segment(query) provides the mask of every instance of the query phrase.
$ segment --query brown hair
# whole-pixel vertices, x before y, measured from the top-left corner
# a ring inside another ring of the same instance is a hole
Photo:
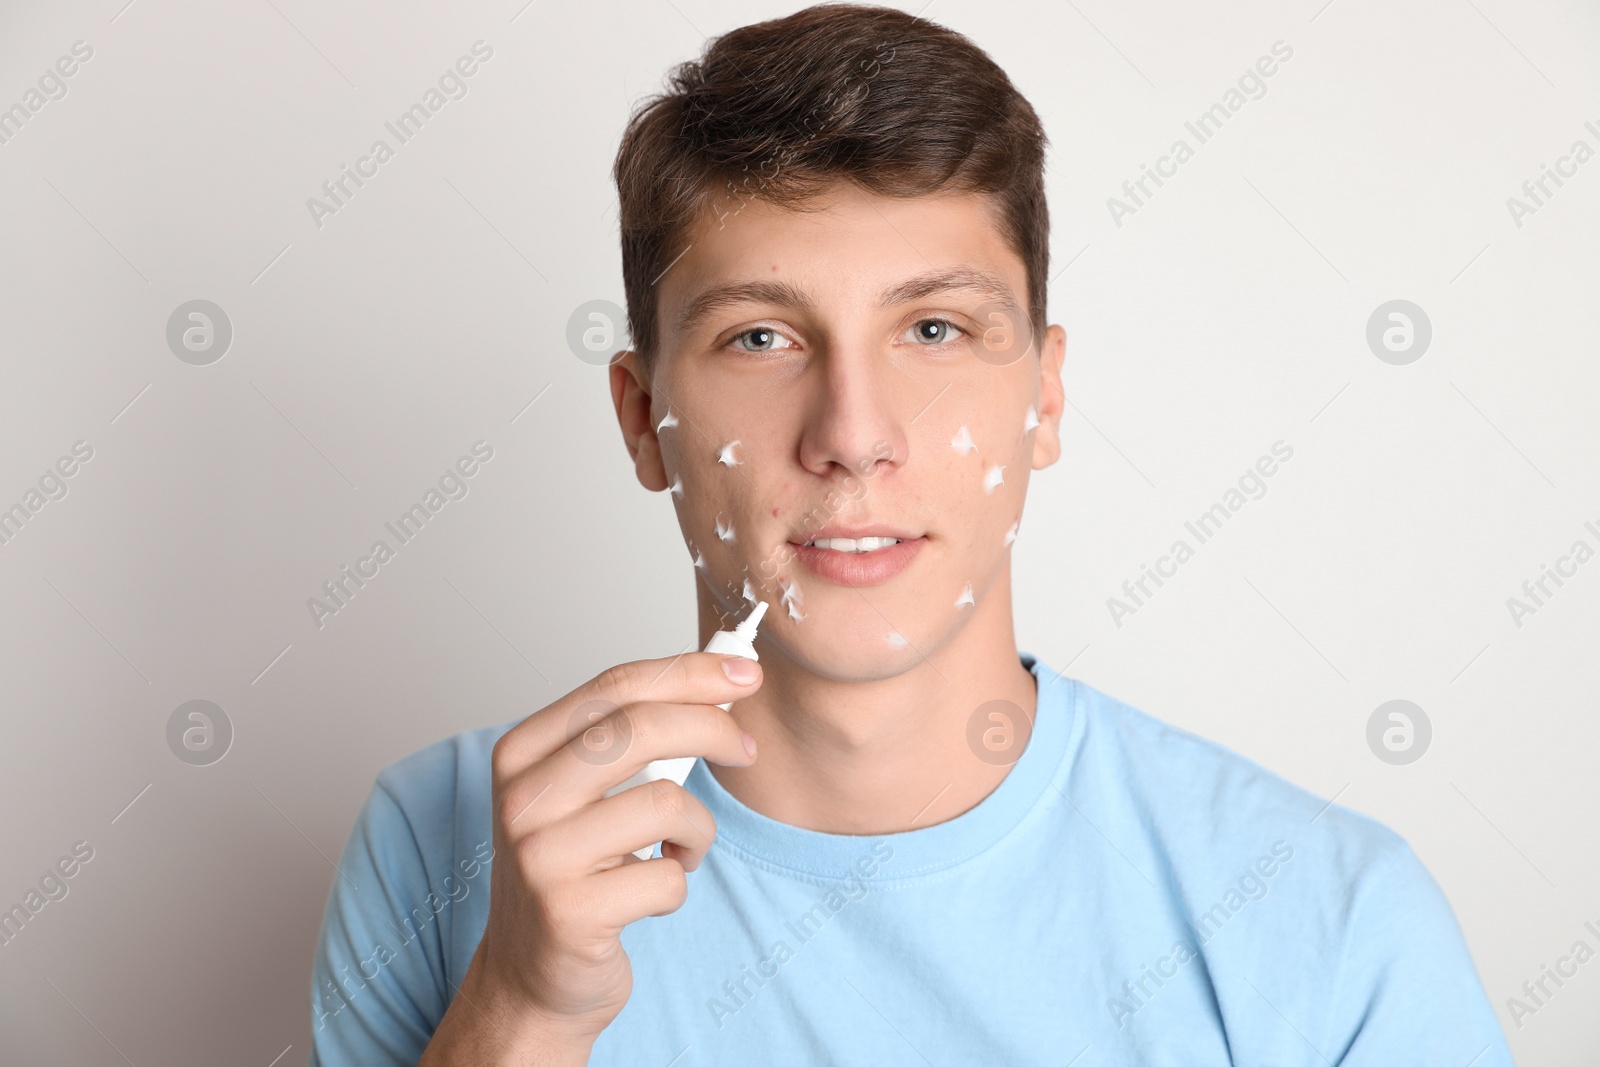
[[[1048,259],[1048,213],[1042,177],[1047,138],[1033,109],[989,56],[964,36],[930,21],[885,7],[824,3],[775,20],[748,25],[710,40],[699,59],[678,65],[667,77],[667,91],[646,100],[635,110],[624,133],[612,171],[619,193],[622,265],[632,344],[648,374],[655,364],[659,342],[655,284],[683,252],[681,235],[701,210],[725,219],[751,198],[793,208],[841,176],[876,194],[910,198],[945,191],[990,193],[1003,223],[1004,237],[1026,267],[1028,312],[1035,337],[1043,337]]]

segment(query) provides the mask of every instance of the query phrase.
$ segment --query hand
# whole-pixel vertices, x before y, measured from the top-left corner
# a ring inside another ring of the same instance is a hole
[[[475,1007],[447,1013],[445,1022],[484,1030],[485,1039],[498,1030],[501,1053],[510,1034],[534,1034],[568,1048],[587,1047],[624,1007],[632,987],[631,966],[619,940],[623,927],[644,916],[671,914],[687,899],[686,872],[697,868],[715,837],[715,819],[698,799],[673,781],[650,781],[605,798],[605,791],[626,780],[654,759],[696,756],[724,765],[750,766],[755,742],[717,705],[748,696],[760,687],[760,665],[743,657],[696,652],[669,659],[634,661],[614,667],[519,723],[497,741],[492,756],[494,857],[487,928],[461,988]],[[632,852],[661,840],[662,857],[642,861]],[[727,661],[749,681],[740,683],[723,670]],[[450,1062],[442,1055],[422,1062]]]

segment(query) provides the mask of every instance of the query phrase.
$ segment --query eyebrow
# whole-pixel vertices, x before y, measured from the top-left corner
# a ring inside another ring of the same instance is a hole
[[[1015,293],[1002,277],[990,271],[966,267],[954,267],[931,270],[887,289],[879,296],[877,307],[886,309],[946,292],[971,292],[1016,308]],[[804,290],[789,282],[746,282],[715,286],[698,295],[684,307],[676,318],[677,332],[686,332],[712,313],[727,307],[748,303],[764,303],[807,311],[814,310],[815,304]]]

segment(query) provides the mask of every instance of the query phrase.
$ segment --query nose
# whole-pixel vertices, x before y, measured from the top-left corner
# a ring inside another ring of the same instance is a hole
[[[895,373],[884,354],[864,345],[830,345],[814,366],[819,377],[801,438],[799,461],[805,469],[821,477],[831,477],[840,467],[847,473],[869,478],[880,473],[879,467],[901,466],[909,457],[909,446],[892,380]]]

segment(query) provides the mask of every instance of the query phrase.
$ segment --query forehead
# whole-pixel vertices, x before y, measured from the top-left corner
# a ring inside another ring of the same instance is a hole
[[[1004,238],[1000,214],[991,196],[975,193],[946,193],[914,198],[888,198],[842,181],[813,198],[791,207],[760,200],[723,196],[682,235],[683,250],[658,282],[658,314],[664,340],[677,334],[683,316],[710,290],[746,282],[784,282],[809,295],[816,306],[874,303],[909,279],[932,274],[969,272],[998,279],[1020,303],[1025,291],[1025,266]]]

